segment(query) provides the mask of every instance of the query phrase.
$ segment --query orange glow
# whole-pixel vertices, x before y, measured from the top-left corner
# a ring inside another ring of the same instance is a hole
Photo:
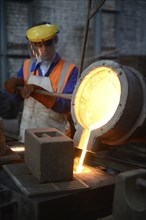
[[[78,171],[77,170],[80,158],[78,157],[77,156],[74,160],[74,168],[73,172],[74,174],[83,173],[90,173],[91,171],[91,169],[89,167],[85,166],[82,165],[82,168],[80,172]]]
[[[13,152],[24,152],[25,148],[24,146],[12,146],[11,149]]]
[[[111,119],[114,114],[116,110],[120,100],[121,90],[120,82],[118,78],[117,73],[115,72],[111,69],[107,67],[99,67],[95,69],[94,69],[82,79],[82,81],[78,89],[75,97],[74,110],[76,118],[80,125],[84,128],[86,128],[92,130],[99,128],[104,125]]]
[[[74,110],[76,118],[79,124],[84,128],[78,147],[82,149],[82,152],[76,172],[78,173],[82,172],[83,167],[83,163],[87,149],[89,140],[90,134],[92,130],[100,128],[103,126],[112,118],[116,111],[120,101],[121,91],[121,87],[119,79],[116,72],[112,69],[108,67],[101,66],[95,68],[83,77],[81,82],[76,93],[74,103]]]
[[[89,139],[90,134],[90,130],[88,129],[84,129],[80,139],[79,146],[79,148],[83,149],[82,152],[81,157],[80,157],[78,165],[76,169],[76,173],[81,173],[83,170],[83,162],[86,154],[88,141]]]

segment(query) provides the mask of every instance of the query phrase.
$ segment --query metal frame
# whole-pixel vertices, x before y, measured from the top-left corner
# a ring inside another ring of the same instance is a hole
[[[8,62],[7,59],[7,39],[6,22],[6,14],[7,16],[6,9],[6,2],[5,0],[1,0],[0,3],[0,88],[3,88],[4,81],[5,81],[8,75],[7,62]]]

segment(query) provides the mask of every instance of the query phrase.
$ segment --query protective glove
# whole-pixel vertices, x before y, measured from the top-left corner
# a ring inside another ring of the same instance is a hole
[[[42,104],[47,108],[51,108],[55,103],[56,97],[45,95],[44,94],[32,93],[31,96],[32,97],[38,101]]]
[[[20,93],[23,98],[27,98],[34,92],[37,87],[37,86],[33,84],[29,84],[27,85],[22,88]]]
[[[21,96],[24,98],[28,98],[30,96],[39,102],[43,104],[46,108],[50,108],[54,105],[56,98],[56,97],[49,96],[44,94],[35,93],[35,92],[36,89],[41,90],[45,90],[41,87],[37,86],[33,84],[29,84],[27,85],[21,89]]]
[[[13,77],[7,80],[6,81],[4,84],[4,86],[8,92],[13,94],[16,95],[21,91],[18,89],[18,86],[23,86],[24,84],[24,80],[23,80],[20,78]]]

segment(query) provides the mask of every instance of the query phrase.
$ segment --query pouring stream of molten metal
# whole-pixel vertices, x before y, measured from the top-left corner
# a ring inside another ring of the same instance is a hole
[[[91,71],[83,78],[79,87],[76,94],[75,99],[74,107],[76,118],[79,123],[84,129],[81,136],[79,143],[78,148],[82,149],[82,153],[77,167],[76,172],[78,173],[82,172],[83,168],[83,163],[87,149],[87,147],[91,131],[95,129],[101,128],[103,126],[112,118],[116,111],[120,101],[121,89],[120,82],[118,78],[117,73],[108,67],[97,67]]]
[[[82,135],[80,139],[79,146],[82,146],[83,148],[81,156],[76,170],[76,173],[78,173],[82,172],[83,168],[83,163],[87,149],[88,139],[89,141],[90,133],[91,131],[88,129],[84,129]]]

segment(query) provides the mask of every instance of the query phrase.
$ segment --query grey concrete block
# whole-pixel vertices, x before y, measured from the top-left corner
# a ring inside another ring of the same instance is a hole
[[[73,140],[66,136],[61,132],[54,128],[38,128],[36,129],[27,129],[25,135],[25,161],[26,165],[34,176],[38,179],[39,182],[47,182],[66,181],[71,180],[73,176]]]

